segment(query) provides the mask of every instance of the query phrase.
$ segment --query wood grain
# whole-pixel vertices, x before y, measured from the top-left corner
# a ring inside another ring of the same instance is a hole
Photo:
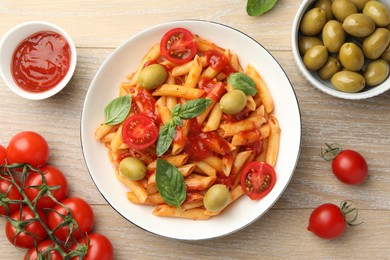
[[[390,257],[390,159],[390,92],[369,99],[356,101],[335,98],[318,91],[308,84],[298,71],[291,52],[291,30],[292,22],[301,0],[280,0],[274,10],[260,17],[248,17],[245,12],[246,1],[229,0],[205,1],[114,1],[82,0],[60,1],[23,1],[1,0],[0,5],[0,38],[14,25],[29,20],[45,20],[57,24],[65,29],[75,41],[78,53],[78,62],[75,74],[68,86],[53,98],[38,102],[25,100],[15,95],[0,81],[1,104],[0,109],[0,143],[5,145],[15,133],[25,130],[32,130],[40,133],[48,140],[50,148],[50,162],[63,170],[70,182],[70,194],[82,197],[92,204],[96,215],[95,231],[106,234],[113,242],[116,259],[202,259],[278,259],[282,258],[299,259],[315,258],[328,259],[356,259],[367,258],[384,259]],[[231,26],[249,35],[267,48],[283,67],[293,86],[301,109],[302,127],[302,145],[300,158],[294,175],[287,189],[271,210],[257,221],[240,231],[225,237],[204,241],[178,241],[157,236],[142,230],[126,221],[111,208],[97,190],[84,163],[80,142],[80,117],[85,95],[93,77],[105,58],[123,41],[146,28],[163,22],[181,19],[197,19],[210,20]],[[308,218],[313,208],[328,201],[336,204],[345,199],[352,199],[360,209],[359,216],[363,224],[350,229],[341,237],[332,241],[318,239],[306,230]],[[337,142],[348,148],[358,150],[367,159],[369,166],[369,177],[363,185],[349,186],[339,182],[332,174],[330,164],[319,158],[320,149],[325,142]],[[21,259],[26,251],[16,249],[8,243],[4,235],[0,235],[0,259]],[[0,228],[4,227],[5,220],[0,218]]]

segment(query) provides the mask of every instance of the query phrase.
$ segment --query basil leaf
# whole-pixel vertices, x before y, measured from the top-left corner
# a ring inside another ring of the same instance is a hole
[[[248,15],[251,16],[259,16],[268,11],[271,10],[278,1],[279,0],[247,0],[247,4],[246,9]]]
[[[178,116],[180,108],[180,104],[176,104],[172,109],[171,112],[171,116],[173,117]]]
[[[126,118],[131,108],[131,95],[127,95],[121,96],[114,99],[105,107],[104,112],[105,121],[104,124],[111,125],[115,125],[120,123],[124,121]]]
[[[234,88],[242,91],[247,95],[249,95],[254,96],[257,92],[257,90],[256,85],[253,79],[247,75],[241,72],[237,72],[229,75],[228,80],[228,81],[232,86]]]
[[[156,185],[159,192],[161,196],[166,203],[171,206],[175,206],[180,209],[182,204],[186,198],[186,187],[185,183],[184,178],[180,172],[175,166],[164,160],[159,158],[156,164]]]
[[[212,100],[204,98],[199,98],[197,99],[191,100],[187,102],[180,107],[178,112],[178,116],[183,119],[190,119],[195,117],[202,113],[210,104]]]
[[[178,116],[173,116],[171,120],[174,124],[178,126],[182,126],[182,122],[180,117]]]
[[[164,154],[169,148],[174,138],[176,130],[176,124],[172,121],[171,121],[167,123],[160,129],[158,138],[157,143],[156,152],[157,156],[160,156]]]

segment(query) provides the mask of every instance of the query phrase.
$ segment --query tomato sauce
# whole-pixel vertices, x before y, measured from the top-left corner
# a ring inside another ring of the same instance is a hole
[[[206,50],[204,54],[205,55],[208,62],[213,69],[219,72],[225,73],[227,77],[228,76],[232,73],[236,72],[233,67],[230,66],[230,62],[228,60],[225,56],[225,55],[215,50],[211,49],[210,50]]]
[[[57,33],[49,31],[43,31],[31,35],[21,42],[14,52],[11,65],[11,69],[14,80],[19,87],[27,91],[34,92],[44,92],[56,86],[65,76],[69,69],[71,60],[71,50],[69,44],[64,37]]]

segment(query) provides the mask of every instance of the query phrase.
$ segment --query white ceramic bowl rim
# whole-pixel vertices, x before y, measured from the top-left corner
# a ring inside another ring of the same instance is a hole
[[[340,98],[345,99],[357,100],[362,99],[370,98],[376,96],[385,92],[390,89],[390,75],[386,81],[379,85],[363,91],[356,93],[350,93],[339,91],[332,87],[330,82],[327,82],[327,84],[323,84],[321,79],[317,76],[313,76],[313,73],[307,70],[304,64],[301,56],[299,52],[298,41],[299,27],[304,11],[305,13],[306,8],[313,4],[315,2],[312,0],[304,0],[300,6],[294,18],[292,29],[292,50],[295,61],[298,68],[301,73],[309,83],[319,90],[330,95]],[[387,3],[387,4],[390,9],[390,3]],[[387,2],[382,2],[385,4]]]
[[[68,33],[58,26],[54,24],[43,21],[29,21],[17,25],[9,30],[3,37],[0,43],[0,76],[11,90],[18,95],[27,99],[36,100],[41,100],[53,96],[64,88],[70,80],[75,70],[77,61],[77,53],[75,45]],[[17,86],[14,80],[10,69],[13,52],[20,43],[29,36],[39,31],[53,31],[62,35],[67,41],[71,50],[71,62],[66,76],[52,89],[42,92],[37,93],[26,91]]]

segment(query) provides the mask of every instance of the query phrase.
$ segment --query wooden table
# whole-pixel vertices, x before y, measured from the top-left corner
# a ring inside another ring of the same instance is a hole
[[[272,11],[260,17],[249,17],[245,12],[246,1],[201,0],[197,1],[173,0],[169,1],[69,0],[48,1],[2,0],[0,4],[0,38],[13,26],[29,20],[44,20],[62,26],[73,38],[78,50],[78,64],[74,76],[66,88],[55,96],[43,101],[29,101],[15,95],[0,81],[1,100],[0,113],[0,143],[5,146],[13,135],[26,129],[40,132],[48,141],[50,148],[50,162],[63,170],[70,182],[70,195],[80,196],[92,204],[96,217],[95,231],[107,235],[113,243],[116,259],[198,259],[202,258],[223,259],[287,258],[298,259],[319,258],[328,259],[363,258],[390,258],[390,103],[390,92],[365,100],[356,101],[344,100],[329,96],[315,89],[301,76],[294,62],[291,50],[291,23],[302,0],[281,0]],[[210,20],[231,26],[251,36],[269,50],[285,70],[296,92],[302,115],[303,133],[301,155],[294,175],[288,187],[273,208],[260,219],[246,228],[229,236],[205,241],[178,241],[161,237],[144,231],[128,222],[107,204],[93,183],[85,165],[80,144],[80,117],[85,94],[98,68],[109,54],[130,36],[156,24],[179,19],[195,19]],[[359,219],[364,223],[353,228],[349,228],[343,236],[331,241],[319,239],[306,229],[311,211],[320,204],[330,202],[337,204],[346,199],[353,200],[359,208]],[[369,177],[363,185],[348,186],[340,182],[332,175],[330,165],[322,160],[319,154],[324,142],[338,142],[349,148],[357,150],[367,159],[369,166]],[[0,237],[0,259],[21,259],[26,251],[13,248],[2,233]],[[2,217],[0,227],[4,227],[5,221]]]

